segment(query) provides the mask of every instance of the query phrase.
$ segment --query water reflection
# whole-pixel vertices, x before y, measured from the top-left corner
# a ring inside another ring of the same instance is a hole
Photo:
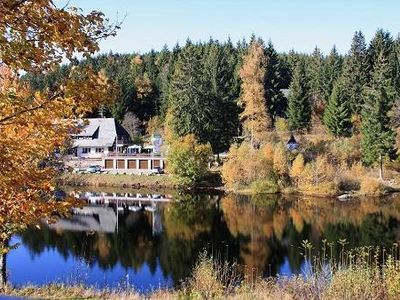
[[[222,197],[218,195],[153,195],[140,195],[147,199],[126,200],[126,197],[139,197],[125,193],[104,198],[104,194],[83,195],[88,199],[89,206],[76,210],[72,218],[49,225],[43,224],[42,229],[30,228],[18,237],[22,243],[22,247],[9,255],[17,255],[19,264],[26,262],[26,266],[46,268],[46,256],[50,265],[54,255],[63,258],[72,269],[84,262],[87,267],[86,283],[96,283],[101,286],[115,286],[124,274],[132,274],[129,282],[145,291],[151,286],[176,284],[189,275],[199,253],[205,249],[218,255],[225,259],[238,261],[242,267],[243,273],[248,276],[299,272],[304,262],[299,248],[302,241],[308,238],[318,250],[323,239],[334,241],[345,237],[350,248],[362,245],[380,245],[388,247],[400,239],[400,197],[381,199],[363,199],[346,203],[326,199],[284,198],[277,196],[250,197],[230,195]],[[11,258],[7,267],[11,270],[10,282],[21,284],[28,280],[25,275],[22,280],[18,275],[21,271]],[[36,275],[31,275],[29,282],[42,283]],[[53,280],[62,276],[55,271]]]

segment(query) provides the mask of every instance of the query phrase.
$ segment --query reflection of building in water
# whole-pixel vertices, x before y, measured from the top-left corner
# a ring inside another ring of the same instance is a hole
[[[158,203],[170,202],[172,196],[168,195],[129,193],[87,193],[80,194],[73,194],[73,196],[85,201],[90,205],[82,208],[76,208],[72,210],[73,216],[67,219],[61,219],[56,223],[50,225],[50,228],[58,230],[81,231],[90,231],[112,233],[118,230],[118,221],[119,215],[123,215],[136,214],[140,213],[144,210],[151,213],[153,235],[159,235],[162,231],[162,221]]]
[[[62,229],[62,230],[77,231],[91,231],[113,233],[115,230],[117,222],[117,218],[114,209],[110,207],[88,206],[81,208],[77,208],[73,210],[73,217],[66,219],[61,219],[54,224],[49,224],[50,228],[57,230]]]
[[[80,194],[78,193],[73,193],[73,197],[84,200],[91,204],[116,204],[118,200],[121,205],[127,202],[142,202],[145,206],[150,204],[154,202],[169,202],[173,199],[171,195],[150,194],[130,193],[103,193],[105,192],[97,193],[93,193],[88,192]]]
[[[153,236],[159,235],[162,231],[163,230],[162,226],[162,222],[161,213],[159,210],[154,210],[156,211],[152,212],[152,230]]]

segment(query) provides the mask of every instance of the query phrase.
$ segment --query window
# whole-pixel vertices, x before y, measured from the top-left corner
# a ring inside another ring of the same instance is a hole
[[[85,148],[87,147],[83,148],[82,149],[82,153],[85,154],[90,153],[90,148]]]
[[[96,153],[103,153],[104,152],[104,148],[96,148]]]

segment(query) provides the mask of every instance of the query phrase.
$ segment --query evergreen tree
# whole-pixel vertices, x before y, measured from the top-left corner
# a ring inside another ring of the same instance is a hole
[[[336,46],[333,46],[333,47],[330,53],[327,57],[324,65],[323,76],[323,99],[326,103],[332,93],[333,87],[335,82],[339,77],[341,74],[342,63],[342,59],[338,52],[337,51]]]
[[[397,97],[398,98],[400,98],[400,34],[394,42],[390,59],[392,71],[393,85],[396,91]]]
[[[292,81],[290,85],[290,89],[288,99],[288,110],[287,112],[290,129],[293,130],[307,129],[309,126],[311,115],[310,98],[309,89],[306,78],[305,70],[304,61],[300,60],[297,64],[294,70]]]
[[[243,107],[243,111],[240,115],[245,133],[250,136],[250,142],[253,147],[257,147],[263,139],[263,137],[271,124],[271,121],[267,109],[265,98],[265,90],[264,86],[266,69],[266,59],[262,45],[254,39],[250,45],[248,51],[243,60],[243,64],[239,72],[242,83],[241,87],[242,87],[241,103]]]
[[[169,110],[172,115],[171,120],[172,131],[177,137],[182,137],[188,134],[194,134],[199,141],[203,143],[213,140],[213,124],[219,120],[214,118],[213,111],[215,110],[214,101],[208,83],[205,79],[204,72],[203,63],[201,55],[196,47],[189,42],[181,52],[175,66],[169,89]]]
[[[238,107],[235,102],[237,98],[237,93],[235,90],[235,83],[233,73],[235,72],[234,55],[233,48],[229,47],[222,47],[218,42],[210,41],[205,54],[204,70],[210,89],[213,105],[213,131],[209,138],[212,147],[215,154],[229,149],[233,137],[237,135],[239,123],[238,114]]]
[[[382,50],[374,65],[374,71],[371,78],[371,86],[366,89],[365,96],[365,101],[362,112],[362,127],[361,125],[362,138],[361,145],[362,149],[363,161],[367,166],[377,162],[379,163],[379,177],[383,180],[383,159],[390,154],[395,142],[395,134],[393,130],[390,126],[390,118],[388,114],[393,105],[393,101],[394,91],[391,80],[391,71],[389,63]]]
[[[317,108],[320,102],[323,102],[324,96],[324,88],[323,84],[324,80],[323,74],[324,68],[324,58],[319,48],[316,46],[309,60],[308,68],[308,72],[310,91],[310,95],[311,105],[314,111],[319,111],[315,108]]]
[[[275,117],[279,116],[283,116],[286,108],[286,102],[284,97],[281,91],[282,86],[281,73],[279,62],[278,55],[270,40],[265,50],[265,55],[267,59],[265,82],[264,81],[266,95],[265,96],[268,107],[269,114],[271,119],[274,120]]]
[[[375,35],[371,41],[368,50],[368,57],[370,72],[371,77],[368,79],[372,80],[372,76],[374,72],[375,66],[380,58],[378,57],[382,56],[389,60],[392,49],[393,44],[393,40],[390,33],[382,29],[378,29]]]
[[[357,31],[354,35],[349,53],[345,60],[344,64],[343,73],[343,79],[344,83],[347,88],[348,99],[350,108],[352,114],[358,114],[360,113],[363,102],[362,92],[364,88],[368,81],[369,72],[369,68],[367,52],[365,40],[364,36],[361,31]]]
[[[335,83],[332,94],[325,109],[323,119],[326,126],[331,133],[337,137],[343,136],[347,136],[350,132],[351,126],[351,115],[349,106],[349,102],[347,101],[346,88],[340,80]]]

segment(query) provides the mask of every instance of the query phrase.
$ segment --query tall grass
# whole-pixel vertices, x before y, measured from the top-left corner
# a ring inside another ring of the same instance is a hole
[[[237,264],[224,262],[204,252],[200,255],[191,277],[186,280],[176,290],[159,290],[147,295],[142,295],[132,290],[106,290],[100,291],[79,286],[52,285],[45,287],[27,287],[19,289],[3,288],[3,293],[27,297],[50,299],[159,299],[319,299],[400,299],[400,252],[399,245],[395,244],[389,249],[378,247],[361,247],[346,251],[346,240],[338,240],[339,252],[335,252],[336,244],[324,241],[321,250],[317,250],[307,241],[302,242],[300,250],[304,256],[307,267],[301,275],[281,276],[266,278],[247,279],[241,275]]]

